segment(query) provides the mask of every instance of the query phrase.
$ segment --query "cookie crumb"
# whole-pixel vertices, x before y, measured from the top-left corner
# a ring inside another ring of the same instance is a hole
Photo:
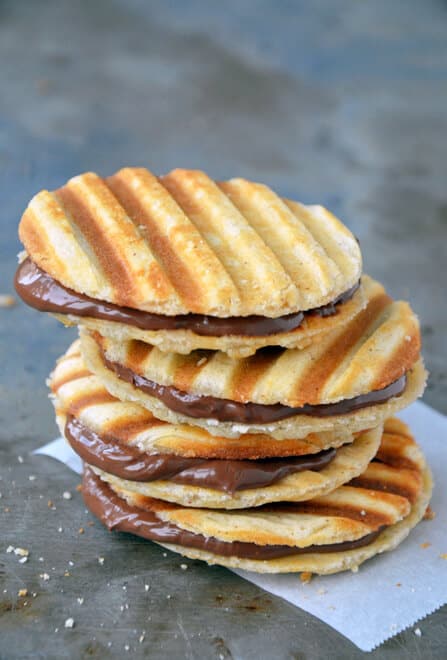
[[[65,491],[63,494],[63,499],[68,500],[72,499],[72,496],[70,492],[69,491]]]
[[[29,550],[20,547],[16,547],[15,549],[14,547],[14,554],[19,556],[23,558],[24,557],[28,557],[29,555]]]
[[[18,590],[18,596],[20,597],[24,597],[28,595],[28,590],[25,588]]]
[[[303,584],[307,584],[311,582],[313,576],[311,572],[302,572],[300,575],[300,579]]]
[[[79,534],[84,534],[84,530],[85,531],[83,527],[80,527],[78,531]]]
[[[73,628],[75,624],[74,619],[71,617],[70,617],[66,619],[64,625],[65,628]]]
[[[79,597],[78,599],[77,597],[77,601],[79,605],[82,605],[84,603],[84,599],[83,597]]]
[[[440,558],[444,560],[447,560],[447,553],[444,553],[440,555]]]
[[[45,581],[48,581],[50,579],[50,575],[47,573],[41,573],[39,577]]]
[[[414,633],[417,637],[421,637],[422,636],[422,632],[421,632],[420,628],[416,628],[414,631]]]
[[[431,507],[432,506],[428,506],[423,517],[424,520],[433,520],[436,516],[436,514]]]
[[[98,563],[101,565],[103,565],[105,560],[105,558],[103,557],[98,557]]]
[[[2,308],[6,308],[14,306],[16,302],[14,297],[8,294],[0,294],[0,307]]]
[[[420,547],[423,549],[425,549],[431,546],[431,543],[427,542],[423,542],[425,543],[420,544]]]
[[[183,564],[180,565],[181,570],[187,571],[186,570],[188,569],[188,565],[183,563]]]

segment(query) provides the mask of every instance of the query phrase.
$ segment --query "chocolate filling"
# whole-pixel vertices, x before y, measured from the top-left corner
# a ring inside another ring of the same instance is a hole
[[[190,458],[168,454],[149,454],[141,451],[137,448],[122,444],[110,437],[103,438],[72,416],[68,414],[64,432],[67,439],[74,450],[84,461],[120,478],[138,482],[148,482],[158,480],[168,480],[175,483],[210,488],[232,494],[237,491],[269,486],[289,475],[306,470],[319,471],[325,467],[335,458],[336,450],[330,449],[314,455],[278,459],[240,460]]]
[[[84,467],[83,484],[82,488],[84,500],[88,508],[110,530],[129,532],[147,539],[162,543],[178,545],[201,550],[222,556],[261,560],[266,560],[302,554],[339,552],[350,550],[370,544],[378,537],[383,528],[354,541],[334,544],[314,545],[303,548],[275,545],[259,545],[247,542],[226,542],[213,537],[208,537],[184,530],[172,523],[161,520],[155,512],[133,506],[121,498],[88,467]]]
[[[137,374],[127,367],[115,362],[109,361],[102,352],[102,358],[106,367],[111,370],[121,379],[131,384],[138,389],[162,401],[166,407],[176,412],[194,418],[210,418],[225,422],[229,421],[244,424],[266,424],[298,415],[307,415],[315,417],[324,417],[347,414],[359,409],[386,402],[391,398],[402,394],[406,386],[406,374],[385,388],[334,403],[313,405],[307,404],[301,407],[292,407],[281,404],[258,404],[250,402],[244,403],[216,397],[188,393],[171,386],[160,385]]]
[[[311,310],[289,314],[278,318],[271,318],[254,315],[243,317],[220,318],[206,315],[192,314],[165,316],[126,307],[121,307],[109,302],[97,300],[65,287],[27,258],[19,265],[15,277],[15,289],[24,302],[40,311],[94,318],[131,325],[144,330],[190,330],[200,336],[224,336],[228,335],[247,336],[264,336],[292,331],[298,328],[307,314],[313,314],[326,317],[337,313],[337,306],[349,300],[360,286],[360,282],[339,296],[333,301],[321,307]]]

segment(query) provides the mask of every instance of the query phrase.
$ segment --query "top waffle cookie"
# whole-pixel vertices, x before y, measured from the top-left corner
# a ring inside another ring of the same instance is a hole
[[[21,220],[19,234],[32,261],[57,281],[79,293],[118,305],[163,315],[195,313],[223,317],[260,315],[273,318],[326,305],[356,284],[361,274],[361,254],[354,236],[327,210],[319,206],[306,206],[280,198],[266,186],[239,178],[217,184],[202,172],[178,169],[159,179],[145,168],[126,168],[105,180],[91,172],[70,179],[65,186],[53,192],[41,191],[32,199]]]

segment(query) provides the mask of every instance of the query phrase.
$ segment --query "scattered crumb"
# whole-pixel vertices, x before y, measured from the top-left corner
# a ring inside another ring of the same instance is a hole
[[[14,297],[8,294],[0,294],[0,307],[5,308],[11,307],[15,305],[16,302]]]
[[[37,478],[36,477],[35,475],[29,475],[28,479],[30,480],[28,481],[33,481]]]
[[[52,508],[53,506],[53,502],[50,500],[48,500],[47,504],[48,508]]]
[[[145,637],[145,633],[142,633],[139,638],[139,642],[140,644],[144,641]]]
[[[180,565],[181,570],[187,571],[186,570],[188,569],[188,565],[183,563],[183,564]]]
[[[10,545],[9,545],[6,550],[7,553],[10,553],[14,551],[14,546]]]
[[[69,571],[65,571],[64,574],[65,577],[69,577],[71,575]]]
[[[44,560],[44,558],[43,557],[39,557],[38,560],[39,562],[43,562]]]
[[[73,561],[69,561],[68,563],[70,567],[73,567],[74,566],[74,562]]]
[[[317,592],[319,595],[323,595],[328,592],[327,591],[327,590],[323,588],[319,588],[317,591]]]
[[[65,628],[73,628],[75,624],[74,619],[71,617],[70,617],[66,619],[64,625]]]
[[[63,532],[63,528],[61,527],[59,527],[58,530],[59,533],[62,533]]]
[[[103,565],[105,560],[105,558],[103,557],[98,557],[98,563],[101,565]]]
[[[82,605],[84,603],[84,599],[83,597],[79,597],[78,599],[77,597],[77,601],[79,605]]]
[[[28,595],[28,590],[25,588],[18,590],[18,596],[20,597],[24,597]]]
[[[18,455],[17,458],[19,463],[22,464],[24,461],[23,457],[20,455]]]
[[[131,650],[130,649],[130,647],[127,643],[125,646],[124,644],[124,649],[127,651]]]
[[[72,496],[70,492],[66,491],[63,494],[63,499],[68,500],[72,499]]]
[[[417,637],[421,637],[422,636],[422,632],[421,632],[420,628],[416,628],[414,631],[414,633]]]
[[[312,573],[310,572],[302,572],[300,575],[300,579],[303,584],[309,584],[312,579]]]
[[[23,556],[18,560],[19,562],[19,563],[23,564],[27,562],[28,560],[28,556]]]
[[[401,587],[402,586],[400,582],[398,582],[398,584],[397,582],[395,586],[397,587]]]
[[[167,557],[169,555],[165,552],[163,552],[163,557]]]
[[[82,484],[78,484],[76,487],[76,491],[79,492],[83,491],[82,490]]]
[[[80,534],[84,534],[84,530],[85,531],[83,527],[81,527],[80,529],[79,527],[78,533]]]
[[[425,549],[431,546],[431,543],[427,542],[423,542],[425,543],[420,544],[420,547],[423,549]]]
[[[45,581],[48,581],[50,578],[49,574],[47,573],[42,573],[38,576]]]
[[[94,525],[94,521],[90,521],[86,524],[90,527],[92,527]]]
[[[150,585],[146,584],[144,586],[145,592],[148,592],[150,587]]]
[[[170,600],[172,596],[170,595],[172,594],[169,594],[165,597],[169,600]]]
[[[447,560],[447,553],[444,553],[440,555],[440,558],[446,560]]]
[[[20,547],[16,547],[15,549],[14,547],[14,554],[17,555],[21,557],[28,557],[29,555],[29,550]]]
[[[423,517],[424,520],[432,520],[436,517],[436,513],[432,510],[431,506],[428,506]]]

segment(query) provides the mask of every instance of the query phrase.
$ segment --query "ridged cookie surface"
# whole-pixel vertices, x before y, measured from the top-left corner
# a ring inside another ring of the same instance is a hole
[[[110,394],[99,379],[90,372],[86,366],[80,351],[80,343],[78,339],[59,360],[48,382],[57,414],[63,424],[63,417],[70,413],[89,428],[101,435],[112,435],[121,443],[137,447],[142,451],[150,453],[169,453],[189,457],[240,459],[251,459],[306,455],[316,453],[331,447],[338,447],[354,440],[354,436],[347,432],[312,434],[305,438],[276,441],[266,434],[244,434],[236,439],[216,436],[203,429],[185,424],[171,424],[157,419],[146,409],[134,403],[120,400]]]
[[[149,344],[137,341],[119,341],[96,334],[92,335],[107,359],[130,368],[133,372],[159,384],[173,386],[179,390],[197,395],[206,395],[244,403],[281,404],[294,407],[332,403],[364,394],[387,387],[410,369],[418,359],[421,344],[418,319],[406,302],[393,301],[378,282],[364,275],[363,286],[368,305],[349,322],[328,334],[318,342],[302,350],[265,349],[248,358],[242,360],[231,358],[223,352],[196,351],[186,356],[173,353],[166,353]],[[86,337],[83,341],[86,357],[93,349]]]
[[[137,309],[167,315],[195,313],[224,317],[256,314],[275,317],[324,305],[355,285],[361,275],[361,253],[354,236],[327,210],[319,206],[308,207],[282,199],[266,186],[239,178],[218,184],[202,172],[178,169],[160,178],[143,168],[125,168],[105,180],[92,172],[76,176],[56,191],[41,191],[32,199],[21,220],[19,233],[31,260],[65,286],[94,298]]]

